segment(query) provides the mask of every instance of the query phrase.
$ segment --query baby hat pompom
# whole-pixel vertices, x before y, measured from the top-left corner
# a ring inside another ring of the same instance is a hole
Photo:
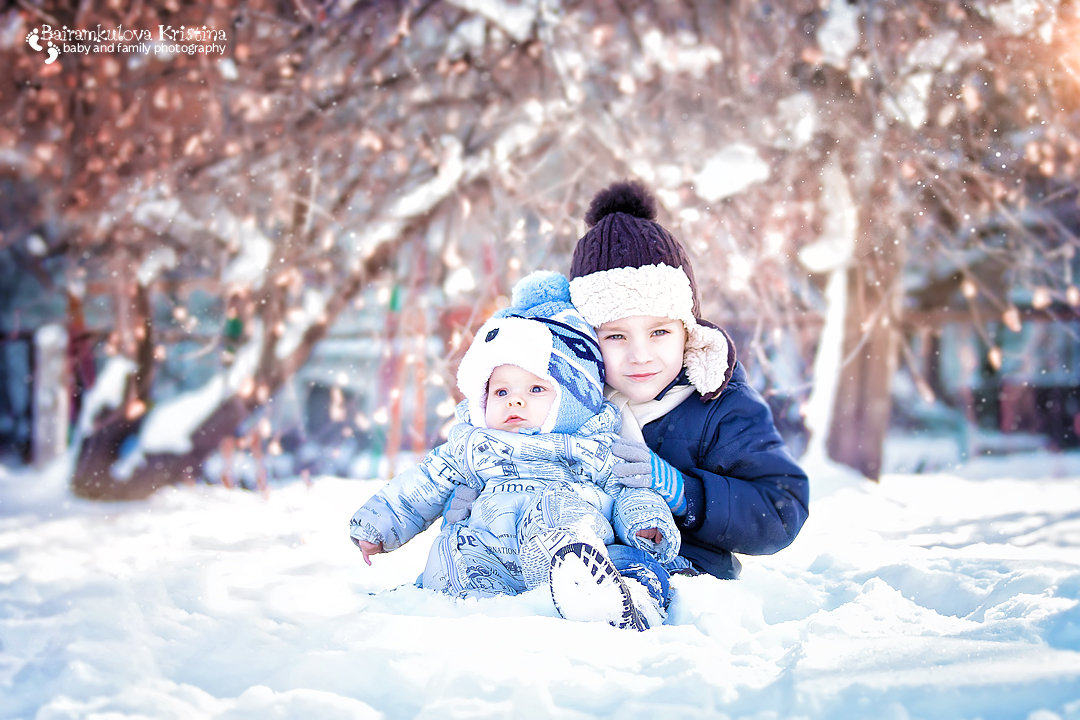
[[[519,311],[549,302],[570,303],[569,281],[564,275],[551,271],[535,271],[520,280],[514,287],[512,291],[511,309]]]

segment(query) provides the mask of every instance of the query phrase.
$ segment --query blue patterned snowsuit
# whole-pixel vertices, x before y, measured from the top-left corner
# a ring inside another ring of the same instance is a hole
[[[431,451],[418,465],[398,475],[365,503],[352,517],[351,537],[381,543],[387,552],[403,545],[442,515],[456,489],[463,486],[479,493],[467,519],[445,525],[433,545],[422,578],[422,586],[457,596],[486,596],[518,593],[547,583],[551,555],[565,543],[577,541],[606,546],[617,536],[622,543],[644,549],[662,563],[673,561],[679,552],[680,535],[665,501],[652,490],[623,487],[609,478],[616,459],[609,450],[619,427],[619,411],[609,402],[576,433],[525,434],[475,427],[467,422],[467,410],[464,402],[458,408],[459,423],[452,427],[447,442]],[[658,527],[665,538],[660,545],[636,536],[637,530]]]

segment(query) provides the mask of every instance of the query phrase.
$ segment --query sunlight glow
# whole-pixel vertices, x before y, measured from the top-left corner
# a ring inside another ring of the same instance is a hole
[[[750,280],[754,272],[753,264],[745,257],[741,255],[732,255],[729,259],[727,280],[727,284],[730,290],[734,292],[740,292],[748,290],[750,286]]]

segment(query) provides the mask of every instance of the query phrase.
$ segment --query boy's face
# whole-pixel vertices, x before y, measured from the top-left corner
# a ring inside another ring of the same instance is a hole
[[[598,337],[605,368],[607,385],[623,393],[636,403],[653,399],[676,378],[682,369],[686,337],[685,327],[681,321],[655,316],[632,316],[602,324],[597,330]]]
[[[548,416],[557,394],[550,382],[514,365],[507,364],[496,367],[490,376],[486,399],[485,419],[487,427],[517,433],[520,429],[541,427]]]

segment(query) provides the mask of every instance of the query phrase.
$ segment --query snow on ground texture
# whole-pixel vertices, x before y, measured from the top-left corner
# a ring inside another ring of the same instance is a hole
[[[1026,455],[978,462],[948,473],[886,476],[879,486],[828,468],[814,471],[810,521],[792,547],[772,557],[746,558],[741,581],[678,577],[669,625],[643,633],[559,619],[544,591],[491,600],[458,601],[407,586],[425,562],[430,534],[366,566],[347,537],[350,513],[381,483],[328,478],[278,485],[269,496],[205,486],[172,488],[143,503],[96,504],[68,498],[55,476],[0,469],[0,717],[5,718],[576,718],[981,718],[1080,719],[1080,455]]]

